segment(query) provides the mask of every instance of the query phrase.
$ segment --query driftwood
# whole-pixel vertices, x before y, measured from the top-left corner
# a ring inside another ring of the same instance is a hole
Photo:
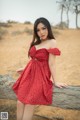
[[[63,88],[59,89],[61,88],[56,88],[55,86],[54,90],[53,94],[54,92],[53,97],[53,104],[50,106],[61,107],[59,108],[69,109],[80,110],[80,86],[68,86],[67,88]],[[10,75],[3,75],[5,76],[0,75],[0,99],[7,99],[16,100],[16,96],[12,90],[12,88],[11,88],[15,81]]]

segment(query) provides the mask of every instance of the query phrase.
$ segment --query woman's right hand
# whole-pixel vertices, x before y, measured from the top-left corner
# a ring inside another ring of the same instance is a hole
[[[23,68],[19,68],[16,72],[19,74],[21,74],[22,73],[24,69]]]

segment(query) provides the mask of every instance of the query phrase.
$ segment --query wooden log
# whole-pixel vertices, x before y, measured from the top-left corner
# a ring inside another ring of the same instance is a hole
[[[80,110],[80,86],[68,86],[67,88],[63,88],[59,89],[60,88],[55,88],[53,98],[53,106],[62,108],[71,109]]]
[[[80,110],[80,86],[69,86],[66,88],[56,88],[55,86],[53,93],[53,102],[51,106],[58,107],[66,109],[69,109]],[[16,96],[13,91],[12,88],[13,83],[14,85],[15,80],[9,75],[3,75],[5,76],[0,75],[0,99],[7,99],[16,100]]]

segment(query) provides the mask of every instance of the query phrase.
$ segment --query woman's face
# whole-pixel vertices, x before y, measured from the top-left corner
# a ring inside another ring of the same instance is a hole
[[[39,23],[37,26],[37,34],[41,40],[47,40],[48,38],[48,30],[46,26],[42,23]]]

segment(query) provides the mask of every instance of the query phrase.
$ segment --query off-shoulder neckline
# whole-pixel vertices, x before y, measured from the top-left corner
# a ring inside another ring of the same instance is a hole
[[[43,50],[43,49],[48,51],[48,50],[57,48],[58,49],[57,47],[51,48],[44,48],[36,49],[36,48],[35,44],[33,47],[34,47],[36,51]]]
[[[36,48],[35,44],[33,47],[34,47],[36,51],[43,50],[43,49],[48,50],[47,48],[42,48],[36,49]]]

